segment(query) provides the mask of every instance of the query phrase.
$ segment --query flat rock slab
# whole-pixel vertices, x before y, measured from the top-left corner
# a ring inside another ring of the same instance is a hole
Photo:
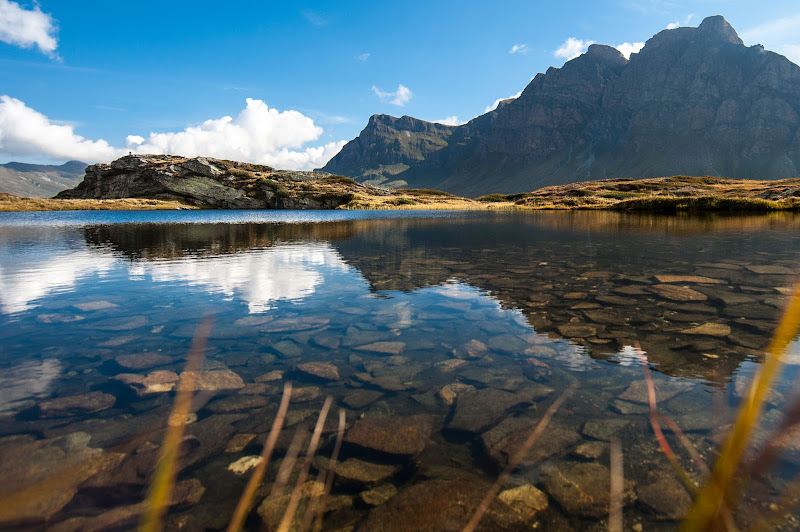
[[[607,468],[597,462],[581,463],[562,462],[553,466],[545,473],[544,486],[548,494],[556,500],[566,513],[593,518],[600,518],[608,515],[610,503],[609,487],[610,481],[610,473]],[[624,480],[623,498],[624,504],[629,504],[635,501],[634,482]]]
[[[112,395],[97,391],[83,394],[53,399],[40,402],[38,406],[41,412],[42,417],[47,417],[52,418],[94,413],[111,408],[116,403],[116,398]]]
[[[693,384],[675,381],[665,381],[659,380],[654,382],[656,398],[658,402],[665,401],[675,396],[692,388]],[[649,404],[649,400],[648,389],[646,381],[640,380],[632,383],[618,398],[625,401],[643,404]]]
[[[123,331],[136,329],[147,325],[148,321],[146,317],[142,316],[135,317],[113,318],[91,324],[91,328],[99,330],[112,331]]]
[[[52,439],[38,440],[25,436],[4,439],[0,444],[0,477],[3,481],[0,485],[0,499],[4,500],[0,507],[0,529],[5,524],[26,522],[30,524],[43,522],[55,514],[72,499],[81,483],[100,471],[113,468],[121,461],[124,455],[87,447],[91,437],[86,433],[77,432],[66,436]]]
[[[373,463],[355,458],[350,458],[342,462],[337,463],[335,468],[336,482],[340,484],[361,486],[365,488],[369,488],[375,486],[384,482],[396,475],[400,470],[399,465]],[[314,464],[317,469],[324,470],[328,470],[330,461],[326,458],[319,456],[314,459]]]
[[[624,313],[617,309],[605,308],[606,309],[584,310],[583,313],[588,319],[598,324],[615,325],[622,325],[629,321],[629,317]]]
[[[102,310],[114,308],[118,308],[118,305],[104,300],[97,301],[87,302],[75,304],[74,307],[84,312]]]
[[[178,375],[172,371],[158,370],[149,373],[147,376],[136,374],[125,373],[116,375],[113,379],[118,380],[127,384],[139,395],[145,395],[155,393],[163,393],[168,392],[174,389],[179,379]]]
[[[698,335],[720,337],[727,337],[731,332],[731,327],[725,324],[715,323],[706,323],[699,326],[679,331],[683,334]]]
[[[358,494],[359,498],[366,504],[370,506],[379,506],[387,502],[397,494],[397,490],[393,484],[388,483]]]
[[[291,394],[291,401],[296,402],[307,402],[312,401],[316,399],[321,395],[321,391],[319,387],[313,386],[308,386],[304,387],[293,387]]]
[[[587,324],[563,324],[556,327],[561,335],[567,338],[585,338],[595,336],[599,330],[596,326]]]
[[[343,400],[344,404],[351,408],[360,409],[370,404],[385,395],[381,392],[373,390],[356,390],[344,396]]]
[[[481,441],[490,458],[500,467],[504,467],[525,442],[536,427],[538,420],[525,417],[505,419],[494,428],[481,435]],[[552,456],[565,453],[567,449],[581,440],[580,435],[573,430],[551,422],[547,428],[540,436],[531,449],[522,459],[522,464],[539,462]]]
[[[467,523],[490,487],[489,483],[478,477],[465,475],[451,479],[423,481],[403,489],[387,502],[372,510],[365,521],[356,529],[360,532],[400,532],[417,531],[422,532],[461,531]],[[494,500],[482,520],[479,530],[506,531],[531,529],[529,524],[512,508],[500,501]]]
[[[182,372],[181,379],[187,380],[190,391],[212,391],[231,390],[244,388],[244,383],[241,377],[231,370],[214,370],[210,371]]]
[[[792,270],[783,266],[775,265],[751,265],[745,267],[752,272],[757,274],[768,275],[790,275],[794,273]]]
[[[332,364],[323,362],[308,362],[297,365],[297,369],[304,373],[324,380],[337,381],[339,380],[339,372],[337,367]]]
[[[708,277],[696,275],[657,275],[653,278],[660,283],[675,283],[698,284],[725,284],[725,281]]]
[[[507,411],[516,406],[533,400],[533,396],[508,392],[495,389],[483,389],[470,393],[464,393],[458,396],[453,417],[448,425],[448,429],[476,433],[480,433],[503,418]]]
[[[289,332],[300,331],[319,328],[327,325],[330,321],[329,319],[313,317],[304,317],[302,318],[287,318],[274,320],[267,323],[260,327],[261,332]]]
[[[623,431],[631,425],[631,422],[625,419],[611,418],[610,419],[594,420],[590,420],[585,423],[581,434],[595,439],[609,442],[617,438],[619,433]]]
[[[405,417],[385,416],[379,416],[369,417],[357,420],[345,435],[344,441],[349,444],[354,445],[378,452],[406,457],[413,457],[419,455],[427,446],[433,427],[433,419],[426,415],[414,415]]]
[[[682,484],[675,478],[665,477],[652,484],[641,486],[637,489],[639,501],[649,508],[655,513],[657,518],[665,520],[680,520],[686,515],[692,504],[692,500],[690,495],[686,491]]]
[[[356,350],[365,351],[383,354],[396,355],[400,354],[405,348],[406,344],[403,342],[374,342],[372,343],[355,347]]]
[[[653,293],[667,300],[684,302],[697,301],[705,301],[709,298],[704,294],[693,289],[686,287],[669,284],[657,284],[648,288]]]
[[[122,367],[135,370],[143,369],[170,364],[173,362],[173,358],[156,353],[137,353],[133,354],[127,354],[116,356],[115,361]]]
[[[260,395],[234,395],[216,400],[208,404],[206,407],[209,411],[216,413],[238,412],[258,408],[267,407],[270,403],[269,399]]]

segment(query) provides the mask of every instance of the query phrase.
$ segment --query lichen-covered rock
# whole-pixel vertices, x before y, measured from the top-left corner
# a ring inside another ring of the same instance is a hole
[[[345,443],[357,446],[382,453],[410,458],[419,455],[426,447],[433,428],[433,419],[427,415],[413,415],[404,417],[386,416],[377,416],[360,419],[346,432],[344,439]]]
[[[597,518],[608,515],[610,503],[610,472],[606,467],[596,462],[582,463],[561,462],[552,465],[545,474],[544,485],[546,490],[568,514],[578,515],[586,517]],[[623,499],[624,504],[632,503],[635,499],[634,485],[632,481],[624,480]]]

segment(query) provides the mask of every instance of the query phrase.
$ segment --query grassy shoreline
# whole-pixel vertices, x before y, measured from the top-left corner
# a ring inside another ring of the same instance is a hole
[[[475,199],[458,197],[441,191],[422,189],[394,189],[389,194],[365,195],[362,190],[353,195],[353,199],[337,208],[351,210],[513,210],[517,211],[538,210],[605,210],[672,213],[677,212],[752,212],[800,211],[800,178],[774,181],[739,180],[709,177],[674,176],[667,178],[643,179],[619,179],[592,181],[547,187],[529,193],[509,194],[492,194]],[[141,198],[132,198],[108,200],[26,198],[0,192],[0,211],[103,210],[152,210],[197,209],[198,207],[183,202]],[[340,183],[344,189],[348,183]]]

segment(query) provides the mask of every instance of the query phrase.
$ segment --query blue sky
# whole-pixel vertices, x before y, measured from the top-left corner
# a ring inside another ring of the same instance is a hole
[[[800,5],[794,0],[759,2],[739,0],[638,0],[554,2],[520,1],[486,3],[475,1],[393,2],[355,1],[290,3],[267,1],[213,2],[174,0],[127,2],[64,0],[16,1],[0,0],[0,161],[63,162],[69,159],[106,162],[128,151],[168,151],[188,155],[222,156],[290,168],[310,168],[323,164],[345,142],[356,136],[372,114],[382,113],[461,123],[481,114],[498,99],[518,94],[536,73],[561,64],[592,41],[614,46],[639,43],[671,25],[697,26],[706,15],[723,14],[749,45],[760,43],[800,63]]]

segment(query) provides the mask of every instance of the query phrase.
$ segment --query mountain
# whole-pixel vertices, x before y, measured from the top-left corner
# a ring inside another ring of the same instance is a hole
[[[416,188],[434,188],[471,197],[493,192],[511,193],[531,190],[544,186],[608,178],[644,178],[674,175],[714,176],[750,179],[779,179],[800,176],[800,67],[779,54],[767,51],[760,45],[746,47],[731,26],[721,15],[705,19],[699,27],[664,30],[647,41],[643,49],[628,60],[615,48],[592,44],[587,52],[559,67],[537,75],[518,98],[427,141],[440,148],[419,154],[422,159],[403,163],[390,147],[402,133],[401,126],[413,123],[415,131],[430,124],[415,119],[373,116],[365,130],[322,169],[362,180],[371,177],[363,169],[397,168],[402,163],[409,167],[390,176]],[[384,138],[377,124],[392,123],[391,135]],[[439,129],[429,129],[429,136]]]
[[[406,170],[411,166],[423,160],[430,154],[447,146],[447,139],[456,127],[423,121],[407,116],[398,118],[387,115],[373,115],[365,128],[356,139],[344,146],[337,156],[326,165],[325,171],[339,175],[344,171],[360,178],[359,180],[367,184],[388,186],[405,186],[405,182],[391,179],[396,175]]]
[[[79,161],[69,161],[61,165],[42,165],[13,162],[0,165],[0,191],[26,197],[39,197],[43,198],[50,197],[63,190],[76,186],[83,178],[87,164]]]

